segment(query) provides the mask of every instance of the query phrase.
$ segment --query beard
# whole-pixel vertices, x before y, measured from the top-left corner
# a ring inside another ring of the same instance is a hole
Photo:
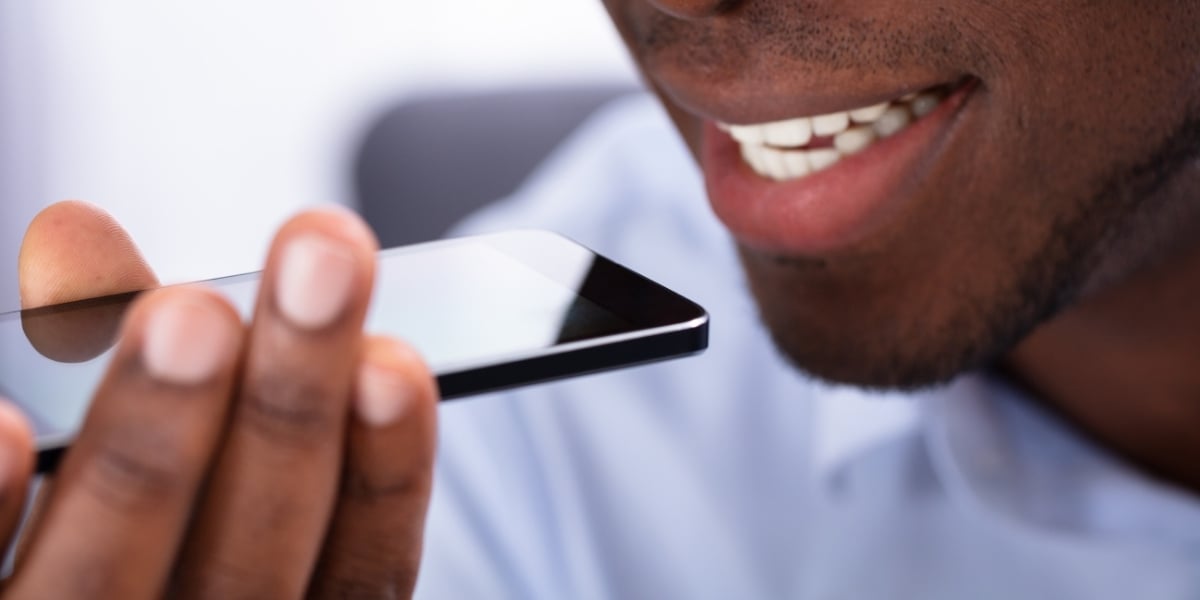
[[[1040,325],[1094,293],[1116,285],[1193,242],[1200,211],[1193,199],[1170,193],[1183,174],[1195,169],[1200,153],[1200,114],[1194,111],[1143,160],[1111,168],[1072,203],[1079,208],[1054,221],[1030,257],[1001,267],[991,286],[973,290],[953,284],[953,278],[933,278],[924,286],[944,310],[924,311],[910,299],[884,292],[869,310],[842,312],[836,303],[824,303],[820,309],[806,306],[810,282],[835,268],[824,260],[764,255],[742,247],[739,252],[762,317],[779,349],[796,367],[821,380],[871,389],[912,390],[943,384],[965,372],[993,365]]]

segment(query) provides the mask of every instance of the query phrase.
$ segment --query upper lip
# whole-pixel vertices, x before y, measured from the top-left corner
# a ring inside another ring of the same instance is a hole
[[[691,77],[660,73],[653,77],[659,88],[678,105],[696,116],[732,125],[766,123],[796,118],[817,116],[867,107],[940,86],[956,85],[969,79],[966,74],[922,74],[905,77],[892,74],[829,78],[823,85],[814,85],[808,78],[780,85],[774,83],[771,90],[754,89],[764,87],[747,81],[729,81],[716,84]]]

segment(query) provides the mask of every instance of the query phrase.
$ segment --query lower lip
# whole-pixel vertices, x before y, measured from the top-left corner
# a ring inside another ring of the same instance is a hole
[[[969,84],[959,89],[940,104],[937,109],[892,137],[877,142],[861,153],[843,158],[832,167],[797,180],[778,182],[759,176],[741,159],[740,145],[711,121],[705,124],[702,159],[710,201],[716,214],[742,245],[766,252],[794,255],[826,255],[848,247],[869,237],[902,211],[911,195],[904,193],[904,188],[919,180],[933,165],[976,86]]]

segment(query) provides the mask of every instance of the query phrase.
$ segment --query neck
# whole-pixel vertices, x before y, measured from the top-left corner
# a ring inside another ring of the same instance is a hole
[[[1200,493],[1200,405],[1200,244],[1114,287],[1089,298],[1044,325],[1020,343],[1004,362],[1007,369],[1039,398],[1092,437],[1152,475]]]

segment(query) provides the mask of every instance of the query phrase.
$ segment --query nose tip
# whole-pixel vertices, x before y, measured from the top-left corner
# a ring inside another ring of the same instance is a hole
[[[699,19],[714,16],[728,10],[740,0],[649,0],[651,4],[655,6],[664,12],[681,19]]]

